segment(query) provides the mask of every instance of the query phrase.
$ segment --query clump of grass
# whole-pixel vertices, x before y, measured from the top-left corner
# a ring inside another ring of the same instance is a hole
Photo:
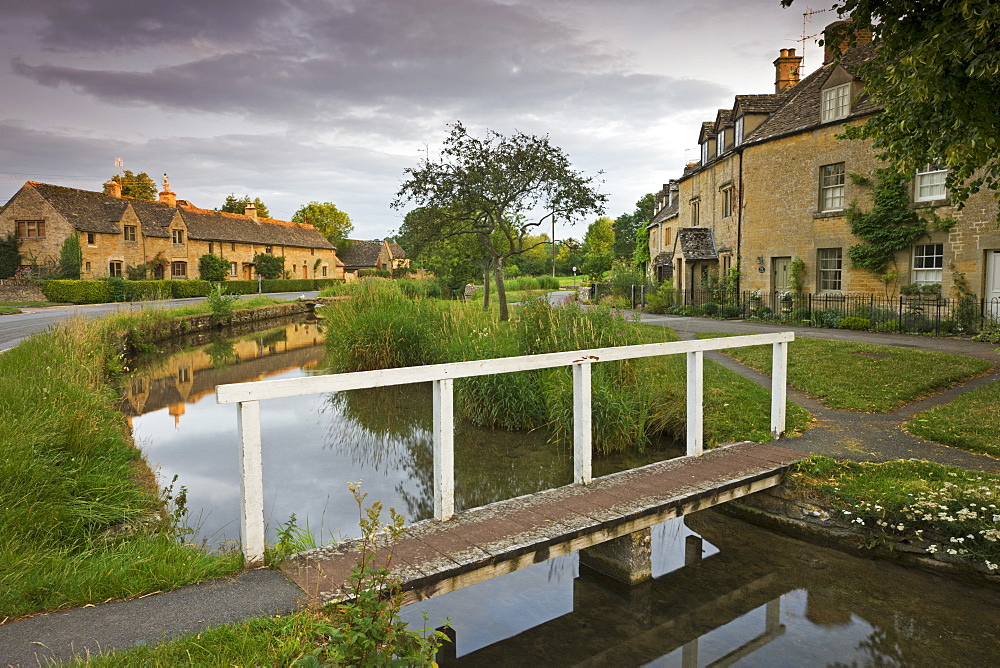
[[[71,320],[0,355],[0,413],[4,418],[0,436],[0,616],[10,616],[167,589],[239,569],[242,560],[236,555],[212,556],[174,542],[154,486],[140,484],[146,469],[121,413],[116,410],[116,395],[107,383],[108,373],[121,370],[125,363],[121,349],[124,330],[132,323],[166,317],[159,313],[123,314],[97,321]]]
[[[908,432],[929,440],[970,451],[1000,457],[1000,382],[995,381],[965,393],[947,404],[933,408],[915,416],[905,427]]]
[[[997,506],[1000,493],[1000,476],[913,459],[876,463],[837,461],[827,457],[814,456],[800,462],[791,478],[796,486],[818,490],[829,498],[839,515],[837,519],[866,534],[870,546],[884,542],[905,540],[942,559],[964,562],[991,573],[1000,569],[1000,510]]]
[[[835,409],[873,413],[886,412],[956,383],[987,371],[993,366],[987,361],[955,354],[845,341],[838,341],[802,337],[789,344],[788,367],[788,385],[819,399],[825,405]],[[772,346],[755,346],[724,351],[727,355],[764,373],[771,374]],[[716,334],[701,334],[698,338],[711,338],[726,335]]]

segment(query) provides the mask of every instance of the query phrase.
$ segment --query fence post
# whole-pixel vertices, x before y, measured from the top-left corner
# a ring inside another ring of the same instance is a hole
[[[573,363],[573,402],[574,436],[574,484],[588,484],[592,479],[592,391],[591,372],[592,362],[587,361]]]
[[[702,454],[703,448],[703,351],[694,351],[686,353],[687,363],[687,375],[686,379],[687,391],[687,432],[686,455],[695,456]]]
[[[454,514],[454,408],[453,379],[448,378],[432,381],[433,405],[434,486],[434,508],[435,518],[439,520],[449,520]]]
[[[784,435],[786,423],[786,401],[787,389],[786,385],[787,375],[787,342],[773,343],[771,394],[772,401],[771,410],[771,430],[773,439],[778,440]]]
[[[239,457],[241,492],[241,536],[245,565],[249,567],[263,562],[265,545],[262,468],[260,413],[259,401],[247,401],[238,403],[237,412],[239,443]]]

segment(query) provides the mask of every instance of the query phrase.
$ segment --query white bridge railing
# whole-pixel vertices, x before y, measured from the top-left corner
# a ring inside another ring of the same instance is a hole
[[[433,390],[434,486],[435,518],[445,521],[454,515],[454,413],[453,380],[459,378],[568,366],[573,368],[574,424],[574,484],[587,484],[592,480],[591,367],[592,363],[685,353],[687,357],[687,456],[699,456],[703,450],[703,352],[765,344],[773,344],[773,365],[771,395],[771,433],[777,440],[785,431],[787,344],[794,339],[794,332],[777,333],[594,349],[308,377],[221,385],[216,388],[217,403],[238,403],[238,420],[241,485],[241,533],[243,552],[248,565],[263,560],[265,540],[260,414],[259,402],[263,400],[431,381]]]

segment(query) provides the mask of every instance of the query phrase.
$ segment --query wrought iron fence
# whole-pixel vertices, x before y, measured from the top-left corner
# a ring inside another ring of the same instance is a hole
[[[672,314],[705,316],[727,319],[755,319],[791,325],[890,332],[954,335],[975,333],[986,321],[1000,322],[1000,299],[983,299],[974,297],[954,298],[923,295],[886,297],[873,294],[818,294],[762,293],[757,291],[697,290],[664,291],[637,285],[623,295],[612,296],[612,304]],[[610,286],[598,285],[592,288],[591,300],[599,301],[611,295]]]

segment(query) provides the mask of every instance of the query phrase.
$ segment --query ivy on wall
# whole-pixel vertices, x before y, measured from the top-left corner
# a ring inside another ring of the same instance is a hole
[[[893,263],[896,252],[909,248],[918,239],[927,234],[927,221],[910,207],[910,196],[907,180],[902,174],[889,170],[875,170],[872,197],[873,205],[871,211],[865,213],[859,209],[856,202],[852,202],[845,213],[848,224],[852,232],[862,242],[849,248],[847,254],[853,265],[867,270],[875,274],[883,274],[889,264]]]

